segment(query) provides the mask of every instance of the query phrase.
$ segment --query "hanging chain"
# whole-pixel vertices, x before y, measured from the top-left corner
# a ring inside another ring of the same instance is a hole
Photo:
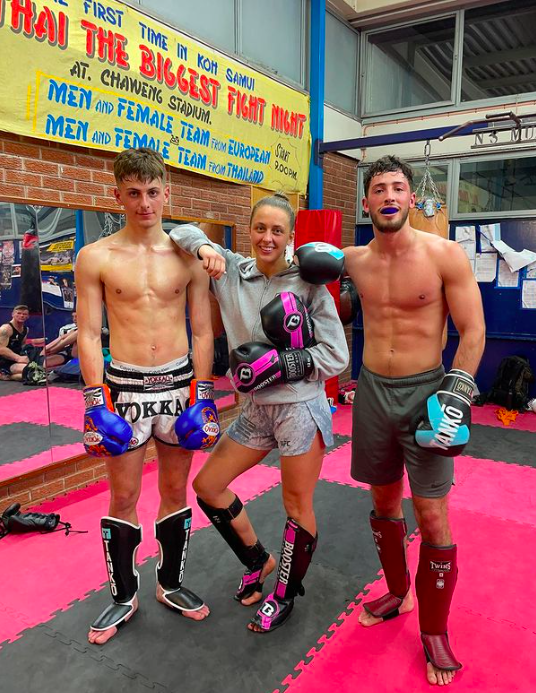
[[[430,140],[427,140],[424,149],[425,165],[424,174],[416,192],[416,196],[417,200],[424,199],[428,188],[431,192],[435,202],[443,203],[442,199],[430,172],[430,167],[431,145]]]

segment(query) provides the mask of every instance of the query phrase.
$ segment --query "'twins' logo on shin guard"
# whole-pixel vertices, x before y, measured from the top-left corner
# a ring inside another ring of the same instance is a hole
[[[380,552],[381,554],[381,547],[380,543],[382,539],[382,534],[380,530],[377,530],[373,529],[372,532],[376,548],[379,554]]]
[[[452,565],[450,560],[446,561],[436,561],[430,560],[430,571],[438,573],[436,581],[436,589],[445,589],[445,584],[444,573],[450,573]]]
[[[436,561],[430,560],[430,570],[434,572],[451,572],[451,560],[445,561]]]

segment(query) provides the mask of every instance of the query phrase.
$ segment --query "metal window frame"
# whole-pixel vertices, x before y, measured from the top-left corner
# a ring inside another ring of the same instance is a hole
[[[243,53],[242,38],[243,31],[242,20],[242,14],[243,4],[248,0],[235,0],[235,18],[236,40],[236,55],[240,61],[244,62],[251,67],[257,69],[267,75],[272,77],[293,88],[297,88],[302,91],[306,92],[306,51],[307,21],[306,0],[299,0],[301,5],[300,11],[301,17],[300,35],[299,39],[300,49],[299,53],[300,61],[299,69],[300,75],[300,81],[296,82],[292,78],[275,71],[266,65],[257,62]]]
[[[140,4],[140,0],[116,0],[121,4],[129,7],[173,30],[178,31],[193,40],[205,46],[210,50],[214,50],[244,66],[248,67],[273,80],[303,94],[308,95],[308,90],[304,87],[305,59],[303,47],[306,43],[303,43],[300,57],[302,78],[303,83],[298,83],[287,77],[279,74],[245,56],[240,52],[242,24],[239,9],[243,0],[234,0],[235,25],[235,52],[231,52],[227,49],[214,44],[210,44],[207,40],[191,32],[172,24],[169,19],[164,18],[156,12]],[[302,11],[302,38],[307,28],[304,24],[305,11]],[[306,0],[301,0],[302,6],[306,4]]]
[[[461,11],[452,11],[413,21],[406,21],[363,32],[362,36],[361,71],[360,76],[361,88],[360,92],[361,115],[362,119],[373,119],[374,122],[378,122],[378,118],[392,119],[392,115],[419,113],[424,108],[428,109],[433,108],[433,112],[439,109],[455,105],[455,94],[454,90],[457,83],[456,73],[459,69],[460,62],[458,53],[459,49],[459,27]],[[373,80],[371,67],[372,63],[371,54],[372,47],[368,41],[370,35],[380,34],[388,30],[418,25],[450,18],[454,18],[454,41],[452,74],[450,96],[450,100],[446,100],[399,109],[387,109],[380,111],[367,111],[370,95],[370,88]]]
[[[359,92],[360,76],[360,69],[361,34],[353,26],[346,22],[333,12],[327,8],[326,14],[329,14],[336,20],[351,31],[356,35],[357,43],[355,65],[355,72],[353,88],[354,98],[354,111],[352,112],[346,110],[339,105],[325,99],[325,104],[333,108],[342,114],[356,120],[360,118],[359,108],[360,106]]]
[[[530,102],[536,100],[536,91],[519,93],[515,95],[486,98],[476,100],[462,101],[461,96],[461,91],[463,79],[463,54],[465,23],[465,14],[468,8],[462,9],[421,18],[417,21],[404,21],[363,32],[361,36],[360,73],[360,101],[361,109],[358,116],[363,119],[363,124],[378,123],[393,120],[393,116],[407,114],[425,116],[448,112],[453,105],[458,110],[472,110],[482,108],[493,109],[513,101],[517,103]],[[409,107],[403,110],[367,111],[368,86],[371,61],[368,40],[368,36],[389,30],[444,18],[455,15],[457,17],[455,32],[451,93],[452,101],[448,102],[444,101],[413,107]]]
[[[506,159],[505,155],[511,155],[507,158],[519,159],[524,158],[532,158],[536,160],[536,150],[533,148],[523,152],[517,151],[506,152],[502,151],[497,153],[485,154],[477,156],[473,155],[461,157],[460,156],[453,158],[452,194],[452,198],[456,205],[449,209],[449,215],[451,220],[474,220],[497,219],[528,218],[532,218],[536,217],[536,208],[532,210],[504,211],[478,212],[460,212],[458,208],[460,176],[461,172],[461,164],[468,160],[472,163],[477,163],[485,161],[500,161]]]

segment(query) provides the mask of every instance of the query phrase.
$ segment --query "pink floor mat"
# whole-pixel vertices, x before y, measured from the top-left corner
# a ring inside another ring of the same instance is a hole
[[[83,427],[84,413],[84,404],[82,392],[81,390],[56,387],[52,386],[49,389],[51,422],[69,427],[81,431]]]
[[[536,528],[516,524],[514,532],[511,522],[453,508],[452,516],[454,533],[459,540],[460,576],[451,613],[449,628],[454,651],[465,666],[456,676],[453,691],[492,692],[518,691],[526,693],[533,689],[536,672],[536,662],[532,655],[536,646],[536,582],[530,578],[530,570],[520,565],[520,557],[525,555],[528,547],[536,545]],[[289,683],[288,693],[310,693],[370,691],[405,693],[417,693],[431,690],[424,677],[425,662],[418,636],[418,618],[417,611],[369,629],[362,628],[357,621],[362,605],[353,603],[349,615],[343,614],[320,639],[317,647],[304,654],[313,659],[307,664],[302,663],[295,668],[300,674],[295,680],[289,676],[283,683]],[[408,556],[411,572],[414,577],[420,544],[417,538],[409,545]],[[387,590],[383,579],[372,584],[365,600],[381,596]]]
[[[500,406],[493,404],[487,404],[482,407],[477,407],[473,406],[471,409],[472,423],[499,427],[507,429],[522,430],[536,432],[536,415],[532,412],[527,412],[519,413],[515,421],[508,426],[506,426],[497,419],[496,412]]]
[[[52,462],[64,460],[77,455],[84,453],[83,443],[73,443],[60,446],[54,446],[51,450],[47,450],[25,459],[6,464],[0,466],[0,481],[18,476],[39,469],[44,468]]]
[[[352,432],[352,405],[338,405],[337,410],[333,418],[333,432],[336,434],[351,436]]]
[[[83,599],[86,594],[105,583],[106,576],[99,531],[100,517],[107,514],[109,495],[106,482],[100,482],[88,488],[43,504],[35,509],[44,512],[59,512],[62,520],[70,522],[74,529],[89,530],[89,534],[72,534],[67,537],[62,533],[17,535],[6,536],[1,542],[2,567],[13,566],[18,580],[5,580],[0,595],[0,642],[15,639],[22,630],[48,620],[55,611],[66,609],[73,600]],[[143,489],[138,506],[138,516],[143,527],[144,539],[138,551],[138,563],[156,554],[157,546],[153,533],[153,525],[158,507],[157,470],[156,463],[149,463],[144,471]],[[231,486],[245,503],[280,482],[280,471],[276,468],[259,465],[235,481]],[[188,497],[193,513],[193,530],[209,525],[208,520],[198,507],[190,485]],[[192,467],[192,477],[206,459],[206,453],[196,453]],[[191,548],[195,552],[195,537]]]
[[[536,526],[536,468],[464,456],[458,456],[455,461],[455,484],[452,489],[450,499],[450,506],[470,509],[497,517],[506,517],[515,521]],[[369,485],[353,480],[350,475],[351,443],[347,443],[325,457],[320,477],[324,480],[367,490]],[[411,494],[407,476],[404,478],[404,498],[410,498]]]
[[[21,385],[22,392],[0,397],[0,425],[24,422],[48,426],[49,422],[49,416],[47,395],[47,391],[45,387],[34,389],[28,389]]]

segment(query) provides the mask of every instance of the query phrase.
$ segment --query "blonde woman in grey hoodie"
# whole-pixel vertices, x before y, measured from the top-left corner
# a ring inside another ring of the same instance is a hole
[[[324,389],[324,381],[342,372],[348,364],[349,356],[345,335],[332,297],[325,287],[304,281],[297,266],[286,259],[286,248],[293,242],[295,214],[287,198],[279,193],[262,199],[254,206],[250,221],[251,244],[256,256],[247,258],[211,242],[197,226],[185,225],[172,230],[171,237],[182,250],[198,257],[211,277],[211,289],[219,303],[230,351],[231,379],[236,389],[245,395],[241,413],[222,437],[193,483],[201,507],[246,569],[234,598],[246,607],[262,601],[263,582],[276,566],[275,558],[262,546],[239,498],[227,487],[235,478],[256,465],[275,447],[280,451],[283,502],[287,516],[279,565],[273,590],[263,601],[247,627],[253,632],[270,632],[284,623],[293,609],[295,596],[305,593],[302,584],[317,543],[317,531],[312,496],[321,470],[325,447],[333,442],[331,413]]]

